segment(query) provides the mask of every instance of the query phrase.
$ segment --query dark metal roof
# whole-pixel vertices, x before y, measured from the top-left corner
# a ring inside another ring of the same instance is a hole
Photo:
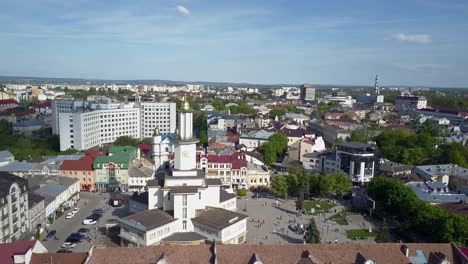
[[[170,187],[169,188],[171,193],[174,194],[192,193],[198,193],[198,189],[202,187],[200,186],[172,186]]]
[[[248,216],[235,212],[220,208],[210,207],[205,207],[207,208],[196,217],[191,219],[193,223],[208,227],[215,230],[221,230],[234,224],[242,220],[247,218]]]
[[[37,204],[46,199],[42,196],[34,193],[30,191],[28,194],[28,205],[30,209]]]
[[[205,179],[205,183],[207,186],[209,185],[213,186],[211,185],[217,185],[221,186],[222,184],[221,180],[219,179]]]
[[[172,222],[176,220],[172,216],[165,212],[159,209],[151,209],[153,210],[149,210],[137,213],[126,217],[121,220],[126,220],[131,222],[135,222],[146,228],[146,230],[150,230],[167,224]]]
[[[27,191],[28,189],[28,181],[20,177],[19,177],[7,172],[0,172],[0,197],[4,197],[9,193],[12,183],[16,182],[19,186],[22,190],[25,186]],[[23,192],[25,191],[21,191],[21,193]]]
[[[235,198],[237,195],[233,193],[229,193],[226,191],[222,189],[220,189],[220,203],[221,203],[228,200]]]
[[[364,143],[356,142],[344,142],[339,144],[339,146],[341,146],[349,148],[371,148],[376,147],[373,145]]]
[[[148,192],[144,192],[139,194],[136,193],[130,197],[130,199],[136,202],[143,204],[148,204]]]
[[[188,242],[195,241],[206,240],[207,238],[195,232],[177,232],[163,239],[164,241],[169,242],[177,241],[178,242]]]

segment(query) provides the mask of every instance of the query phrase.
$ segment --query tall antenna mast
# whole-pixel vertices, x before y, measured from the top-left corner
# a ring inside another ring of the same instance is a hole
[[[375,94],[378,95],[380,94],[380,88],[379,84],[378,75],[376,75],[375,80]]]

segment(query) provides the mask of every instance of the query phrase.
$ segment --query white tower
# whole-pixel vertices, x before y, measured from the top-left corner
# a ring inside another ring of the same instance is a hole
[[[174,143],[175,143],[174,163],[173,176],[197,176],[196,161],[196,145],[198,141],[197,139],[193,137],[193,127],[192,123],[193,119],[193,112],[189,110],[189,106],[188,102],[183,99],[184,103],[183,110],[179,114],[179,120],[178,135],[175,135]]]

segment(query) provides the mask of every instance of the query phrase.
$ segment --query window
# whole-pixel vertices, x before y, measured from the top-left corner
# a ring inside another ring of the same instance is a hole
[[[199,191],[199,200],[201,200],[201,191]]]
[[[187,209],[188,208],[184,207],[182,213],[182,218],[185,218],[183,219],[187,218]]]
[[[187,196],[185,193],[183,196],[183,206],[187,206]]]
[[[169,191],[167,195],[169,201],[171,197],[171,193]]]
[[[183,226],[183,230],[186,230],[187,228],[187,221],[185,220],[183,220],[182,224]]]

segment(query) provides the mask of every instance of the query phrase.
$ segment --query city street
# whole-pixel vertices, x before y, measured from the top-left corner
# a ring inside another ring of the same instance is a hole
[[[332,212],[315,215],[296,214],[295,205],[295,201],[278,199],[278,206],[276,203],[277,199],[265,198],[259,198],[255,199],[247,195],[247,199],[243,198],[237,200],[237,207],[239,212],[249,216],[248,225],[247,244],[275,244],[298,243],[303,243],[303,235],[291,230],[288,226],[292,224],[298,224],[307,225],[312,217],[316,220],[316,223],[321,235],[321,243],[333,243],[336,241],[340,243],[366,243],[373,242],[373,239],[353,240],[347,238],[346,230],[374,228],[372,224],[361,215],[357,214],[347,215],[349,225],[340,225],[332,221],[327,219],[334,214],[344,209],[343,205],[339,205],[333,208]],[[243,210],[247,207],[247,211]]]
[[[61,246],[70,234],[76,232],[81,228],[87,228],[91,230],[86,236],[90,237],[90,241],[83,240],[81,243],[77,243],[75,248],[72,250],[75,252],[84,252],[89,250],[92,245],[118,246],[115,241],[113,242],[106,234],[105,226],[108,219],[116,219],[128,215],[126,206],[114,208],[107,204],[111,195],[108,193],[98,193],[80,192],[80,200],[77,206],[80,210],[75,215],[72,219],[66,219],[65,215],[73,210],[71,209],[67,211],[51,225],[46,228],[50,231],[55,229],[57,232],[56,236],[59,240],[51,239],[44,240],[48,232],[43,232],[41,235],[41,240],[49,252],[55,252],[62,248]],[[82,222],[87,216],[91,215],[93,210],[100,208],[104,209],[103,215],[96,225],[83,225]]]

